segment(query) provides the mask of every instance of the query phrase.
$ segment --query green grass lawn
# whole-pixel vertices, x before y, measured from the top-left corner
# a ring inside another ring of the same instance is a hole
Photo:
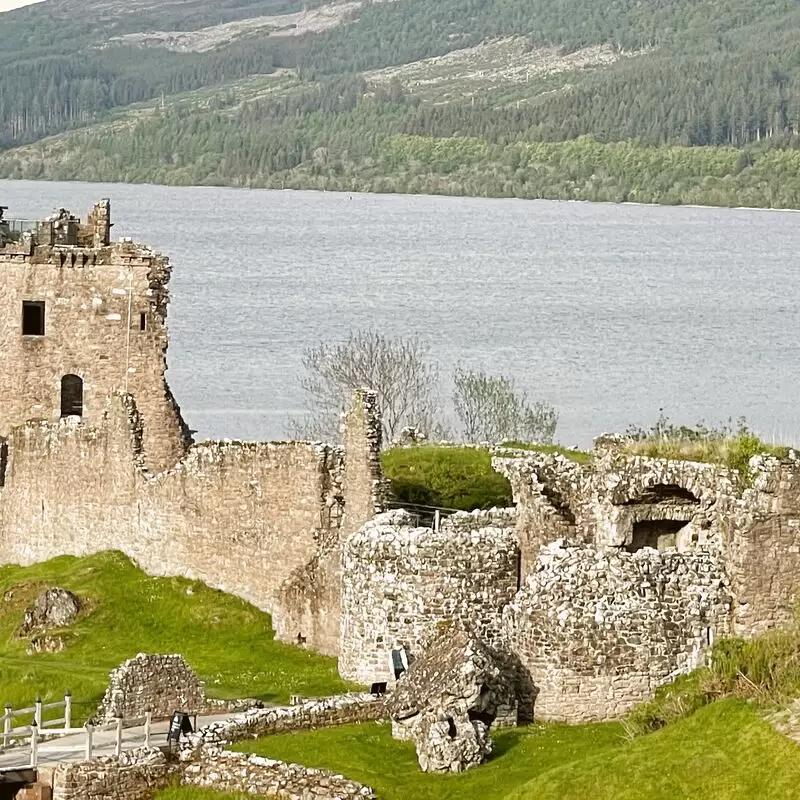
[[[270,616],[243,601],[195,581],[148,577],[121,553],[107,553],[85,558],[62,557],[30,567],[0,566],[0,702],[19,707],[31,705],[38,693],[47,700],[59,699],[68,687],[73,693],[77,722],[94,712],[106,687],[109,671],[138,652],[183,654],[207,685],[208,695],[222,698],[247,697],[283,702],[293,693],[315,696],[344,692],[350,687],[338,678],[335,660],[275,641]],[[86,605],[76,624],[62,633],[68,646],[62,653],[26,655],[26,641],[16,637],[25,609],[42,588],[58,585],[75,592]]]
[[[335,771],[373,787],[382,800],[653,800],[796,800],[800,795],[800,748],[774,731],[749,704],[734,700],[724,700],[710,705],[660,731],[629,741],[624,738],[622,727],[615,723],[573,726],[541,725],[495,733],[495,753],[489,763],[461,775],[425,775],[418,770],[413,744],[392,741],[388,725],[364,724],[304,733],[279,735],[241,744],[236,749]],[[238,797],[186,788],[158,793],[157,800],[244,800]]]

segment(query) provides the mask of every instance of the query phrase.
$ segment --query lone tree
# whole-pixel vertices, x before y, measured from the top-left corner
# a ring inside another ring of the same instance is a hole
[[[454,387],[453,400],[456,414],[461,423],[464,439],[469,442],[497,442],[513,440],[541,443],[552,443],[559,416],[553,407],[543,402],[529,402],[526,393],[518,391],[512,378],[489,375],[483,371],[473,371],[457,367],[454,371]]]
[[[437,422],[438,369],[427,360],[427,348],[415,338],[390,338],[369,329],[350,333],[346,342],[335,344],[322,343],[304,350],[302,362],[305,372],[301,384],[305,397],[306,414],[303,419],[290,421],[289,432],[294,437],[329,441],[338,439],[341,415],[348,410],[355,388],[368,388],[377,392],[382,417],[384,442],[391,443],[404,427],[414,427],[426,432],[433,430]]]

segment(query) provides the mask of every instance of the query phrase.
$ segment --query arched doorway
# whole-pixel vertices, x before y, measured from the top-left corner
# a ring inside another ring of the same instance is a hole
[[[83,380],[78,376],[73,374],[69,374],[62,377],[61,382],[61,417],[76,416],[82,416],[83,412]]]

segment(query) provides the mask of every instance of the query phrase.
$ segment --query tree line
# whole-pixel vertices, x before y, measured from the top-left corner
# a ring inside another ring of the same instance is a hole
[[[242,79],[286,67],[296,70],[302,80],[294,100],[277,100],[256,111],[256,115],[287,119],[302,106],[304,114],[340,112],[312,99],[345,85],[359,87],[358,73],[438,55],[500,36],[524,36],[532,47],[553,43],[568,51],[592,44],[611,43],[624,52],[645,51],[606,69],[571,74],[562,90],[543,93],[539,82],[520,88],[511,108],[488,95],[473,106],[458,102],[446,105],[405,102],[405,120],[393,131],[434,137],[451,136],[480,137],[496,142],[521,137],[533,141],[562,141],[589,134],[601,141],[636,140],[646,144],[743,145],[769,138],[782,144],[800,132],[800,10],[792,0],[772,0],[759,4],[737,0],[677,0],[666,4],[657,0],[615,0],[611,3],[531,0],[405,0],[401,3],[367,3],[345,24],[318,34],[280,38],[248,37],[205,53],[179,53],[109,44],[108,37],[132,31],[190,29],[244,17],[299,9],[303,5],[293,0],[227,0],[214,6],[195,0],[178,12],[170,6],[115,17],[101,3],[95,19],[90,8],[81,16],[41,6],[4,14],[0,34],[0,148],[7,148],[97,120],[114,109]],[[364,93],[371,94],[375,88],[361,83]]]

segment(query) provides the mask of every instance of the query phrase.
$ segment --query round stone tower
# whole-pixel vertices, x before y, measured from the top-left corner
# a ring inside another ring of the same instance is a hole
[[[502,638],[502,611],[518,590],[519,549],[514,529],[514,510],[454,514],[437,529],[414,526],[413,518],[404,511],[394,511],[376,516],[343,544],[339,671],[343,678],[365,683],[393,680],[390,664],[391,650],[403,647],[411,658],[419,654],[423,642],[430,640],[441,627],[453,625],[471,630],[488,645],[500,646]]]

